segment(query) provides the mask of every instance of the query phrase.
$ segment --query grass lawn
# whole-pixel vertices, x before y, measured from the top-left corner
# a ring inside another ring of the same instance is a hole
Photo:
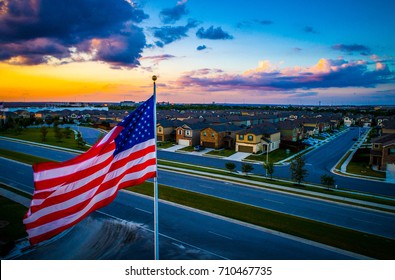
[[[369,162],[370,158],[369,149],[358,149],[354,155],[352,159],[348,165],[346,171],[353,174],[360,175],[375,177],[380,178],[386,178],[386,174],[387,173],[378,171],[372,170],[371,166],[369,166]]]
[[[386,178],[386,174],[387,173],[378,171],[372,170],[372,168],[368,164],[361,162],[355,162],[351,161],[348,165],[347,168],[347,172],[352,174],[368,176],[380,178]]]
[[[82,149],[78,148],[77,143],[74,136],[74,132],[70,136],[70,138],[64,138],[59,142],[55,137],[54,127],[50,127],[46,136],[46,140],[43,142],[41,138],[41,133],[40,128],[27,128],[22,130],[18,135],[13,132],[1,132],[0,135],[3,136],[28,141],[40,143],[49,145],[58,146],[66,148],[82,150],[87,150],[88,148],[87,146]],[[62,127],[61,129],[63,132],[64,130]]]
[[[161,141],[157,143],[158,150],[159,149],[164,149],[169,148],[175,145],[173,142],[167,141]]]
[[[275,163],[291,156],[297,153],[290,150],[288,154],[285,149],[280,149],[282,148],[278,149],[269,153],[269,161],[271,161]],[[266,154],[260,154],[256,155],[251,155],[246,158],[247,160],[251,160],[258,161],[266,162]]]
[[[178,150],[183,151],[190,152],[194,151],[194,147],[192,146],[187,146]]]
[[[3,157],[21,162],[22,162],[33,165],[35,163],[46,162],[51,161],[47,159],[30,155],[26,155],[26,154],[8,150],[2,149],[0,149],[0,156]]]
[[[220,150],[214,150],[207,153],[205,154],[212,155],[220,156],[224,157],[228,157],[236,153],[236,151],[232,150],[222,149]]]
[[[27,235],[22,221],[25,214],[26,214],[27,208],[19,204],[1,196],[0,197],[0,256],[5,256],[14,246],[14,242],[19,239],[24,237]]]

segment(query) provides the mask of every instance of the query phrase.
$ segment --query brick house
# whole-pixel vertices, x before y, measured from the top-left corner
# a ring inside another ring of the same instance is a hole
[[[207,127],[207,124],[200,122],[196,122],[194,123],[185,123],[181,126],[177,127],[176,132],[176,144],[187,146],[192,146],[199,145],[200,143],[200,134],[201,130]]]
[[[393,134],[388,134],[372,139],[372,148],[370,154],[370,164],[377,167],[378,170],[386,171],[387,170],[395,170],[395,133],[391,133]]]
[[[263,152],[269,151],[270,152],[279,148],[281,135],[280,131],[276,130],[274,126],[265,124],[246,129],[236,134],[236,152],[258,153]]]
[[[200,133],[200,145],[208,148],[212,148],[219,149],[219,148],[234,149],[236,141],[236,134],[244,129],[234,125],[224,124],[222,125],[214,125],[204,128]]]
[[[157,122],[157,140],[160,141],[176,141],[176,129],[178,126],[182,126],[183,122],[176,120],[170,120],[164,119]]]
[[[304,128],[303,124],[299,121],[295,120],[294,121],[286,120],[276,124],[277,128],[281,133],[281,141],[297,142],[298,141],[303,140],[304,136]]]

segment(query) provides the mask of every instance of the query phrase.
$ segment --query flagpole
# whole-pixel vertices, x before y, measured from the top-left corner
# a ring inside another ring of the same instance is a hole
[[[154,234],[155,260],[159,260],[159,230],[158,211],[158,183],[157,179],[158,173],[154,179]],[[157,76],[153,75],[155,76],[152,76],[153,84],[154,107],[154,126],[155,148],[155,157],[157,161],[157,127],[156,100],[156,84]],[[156,165],[156,170],[158,170],[157,166],[157,162]]]

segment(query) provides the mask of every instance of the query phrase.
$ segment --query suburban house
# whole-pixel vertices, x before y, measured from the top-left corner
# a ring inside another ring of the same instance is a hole
[[[201,130],[207,127],[207,124],[200,122],[194,122],[192,123],[185,123],[181,126],[177,127],[176,132],[176,144],[187,146],[192,146],[199,145],[200,143],[200,134]]]
[[[241,126],[248,127],[252,124],[249,116],[238,116],[234,115],[232,116],[228,116],[227,118],[228,122],[229,122],[237,126]]]
[[[370,154],[370,164],[377,167],[377,169],[383,171],[390,170],[395,171],[395,133],[391,133],[372,139],[372,148]]]
[[[263,152],[269,151],[270,152],[279,148],[280,144],[280,132],[271,125],[266,124],[262,125],[255,126],[251,128],[246,129],[236,134],[236,152],[258,153]]]
[[[303,121],[304,131],[306,133],[310,136],[315,136],[319,134],[321,132],[320,127],[320,123],[317,119],[313,118],[308,118],[301,120]]]
[[[348,127],[350,127],[350,126],[355,124],[355,120],[347,116],[348,117],[344,117],[344,125]]]
[[[200,145],[208,148],[212,148],[219,149],[219,148],[234,149],[236,142],[236,134],[244,129],[234,125],[224,124],[221,125],[212,125],[200,131]]]
[[[303,124],[299,121],[296,120],[294,121],[287,120],[282,122],[276,123],[277,128],[281,133],[281,141],[285,141],[296,142],[304,139],[304,128]]]
[[[182,126],[183,122],[176,120],[171,120],[163,119],[158,121],[157,126],[157,140],[160,141],[176,141],[176,128],[180,126]]]

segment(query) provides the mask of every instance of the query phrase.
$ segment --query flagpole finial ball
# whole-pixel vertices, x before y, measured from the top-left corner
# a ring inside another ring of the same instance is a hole
[[[154,82],[157,80],[157,76],[155,75],[154,76],[153,74],[152,79]]]

